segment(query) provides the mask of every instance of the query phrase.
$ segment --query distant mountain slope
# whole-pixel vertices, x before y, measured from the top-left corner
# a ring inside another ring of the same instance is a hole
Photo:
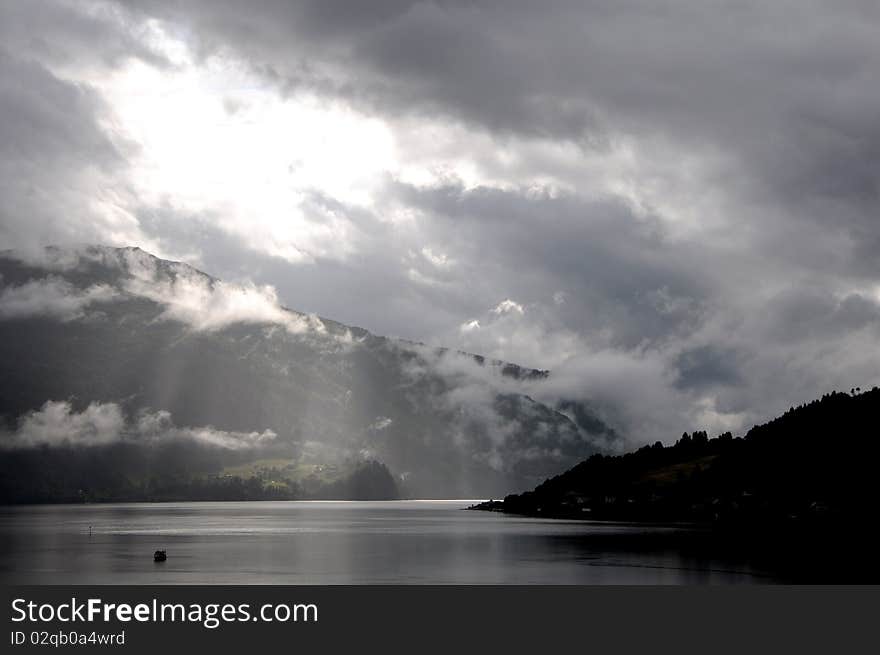
[[[526,395],[522,383],[540,381],[548,373],[418,344],[376,336],[366,331],[282,308],[270,288],[222,282],[187,265],[158,259],[138,249],[89,246],[75,250],[50,248],[36,254],[0,253],[0,413],[5,424],[0,440],[0,459],[30,453],[33,461],[47,461],[65,450],[80,449],[145,448],[169,452],[171,442],[187,441],[200,445],[175,461],[151,455],[149,468],[126,466],[120,455],[118,473],[131,484],[175,470],[191,477],[217,474],[225,465],[269,456],[308,466],[348,466],[357,461],[381,461],[393,474],[404,495],[453,497],[495,495],[533,484],[595,452],[594,440],[614,438],[614,432],[579,406],[576,421]]]
[[[876,480],[880,449],[880,388],[865,392],[835,393],[791,410],[779,418],[751,429],[743,438],[733,438],[729,433],[710,440],[704,431],[685,436],[668,448],[659,443],[622,456],[596,455],[529,491],[481,506],[485,509],[533,515],[584,518],[711,522],[717,525],[807,526],[849,521],[848,530],[864,534],[866,520],[873,529],[880,493]]]

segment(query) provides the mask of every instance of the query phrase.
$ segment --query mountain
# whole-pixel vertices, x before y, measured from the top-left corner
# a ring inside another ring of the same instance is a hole
[[[359,495],[357,481],[375,475],[383,496],[486,497],[529,486],[597,451],[596,443],[616,438],[613,431],[581,404],[549,407],[528,394],[551,374],[450,350],[374,335],[365,330],[281,307],[272,288],[224,282],[182,263],[159,259],[137,248],[91,246],[72,249],[49,248],[32,253],[1,252],[0,257],[0,466],[4,479],[0,492],[6,501],[196,497],[307,497]],[[385,483],[383,469],[393,478],[395,491]]]
[[[694,521],[722,528],[810,529],[819,527],[827,535],[829,525],[841,527],[840,537],[850,544],[849,536],[871,533],[880,495],[875,476],[880,446],[877,422],[880,411],[880,388],[864,392],[831,393],[816,401],[792,409],[768,423],[754,427],[743,438],[734,438],[729,432],[711,440],[704,431],[683,435],[672,447],[658,443],[621,456],[595,455],[527,492],[477,506],[477,508],[529,515],[612,520]]]

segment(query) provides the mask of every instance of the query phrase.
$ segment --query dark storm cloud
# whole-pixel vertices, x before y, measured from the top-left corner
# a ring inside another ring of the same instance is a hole
[[[460,185],[426,190],[397,184],[395,191],[403,202],[431,214],[427,236],[460,256],[469,268],[459,271],[461,284],[470,279],[468,293],[484,300],[511,296],[522,302],[549,302],[556,289],[564,291],[572,325],[587,332],[611,329],[615,346],[630,347],[647,338],[666,336],[680,324],[696,318],[700,304],[714,291],[712,285],[697,272],[710,266],[710,255],[690,245],[666,245],[662,226],[654,218],[637,218],[623,203],[615,201],[588,201],[572,196],[555,197],[484,188],[465,190]],[[658,293],[688,302],[679,311],[665,310],[657,306]],[[498,287],[510,270],[519,273]]]
[[[711,346],[702,346],[691,350],[687,350],[678,355],[675,362],[679,375],[676,385],[681,388],[705,388],[717,385],[729,385],[742,384],[743,380],[740,375],[735,352]]]
[[[506,131],[564,135],[581,132],[594,124],[591,108],[573,95],[535,86],[536,76],[557,78],[552,84],[567,84],[565,71],[556,67],[567,57],[543,43],[541,51],[528,52],[532,45],[541,44],[545,37],[557,36],[565,17],[548,22],[546,9],[515,3],[381,1],[361,6],[347,2],[265,2],[255,11],[249,11],[239,2],[190,3],[186,5],[149,0],[145,2],[124,2],[125,6],[192,27],[193,43],[205,55],[231,46],[249,57],[257,70],[276,80],[285,91],[308,85],[396,114],[447,114]]]
[[[614,139],[626,134],[672,143],[672,151],[721,153],[727,162],[719,182],[743,204],[743,224],[773,224],[767,235],[768,244],[790,243],[804,222],[818,222],[824,230],[841,230],[849,239],[835,255],[850,261],[847,271],[862,276],[876,275],[880,163],[880,49],[875,45],[880,9],[874,2],[837,3],[832,6],[796,3],[592,2],[379,2],[356,8],[349,2],[188,3],[149,1],[124,4],[190,27],[192,37],[205,53],[231,47],[250,59],[256,69],[270,71],[282,88],[313,87],[392,116],[446,116],[501,135],[538,136],[570,141],[601,152]],[[783,256],[812,258],[812,248],[806,245]]]
[[[99,190],[125,163],[124,156],[98,125],[105,109],[100,97],[91,90],[58,78],[38,63],[13,56],[0,49],[0,196],[0,232],[6,245],[31,246],[47,239],[71,238],[76,233],[81,238],[101,239],[101,229],[89,230],[84,218],[94,218],[91,204],[98,199]]]
[[[5,154],[29,153],[36,157],[47,159],[59,149],[78,152],[89,155],[96,166],[106,166],[115,161],[118,153],[97,128],[87,129],[89,122],[93,123],[101,105],[100,101],[93,93],[58,79],[37,64],[15,58],[5,53],[0,53],[0,65],[2,69],[2,79],[3,145]]]
[[[55,64],[88,63],[114,65],[127,58],[136,57],[160,66],[167,66],[169,62],[141,39],[145,31],[144,27],[132,21],[121,11],[112,4],[67,3],[48,0],[33,0],[26,2],[0,2],[0,34],[4,48],[14,54],[26,53],[28,58],[38,58]]]
[[[145,26],[113,4],[79,4],[38,0],[22,3],[0,2],[0,160],[0,239],[5,245],[29,249],[49,243],[106,241],[112,238],[139,236],[136,220],[115,211],[129,191],[126,177],[129,158],[137,146],[106,129],[114,119],[102,94],[90,84],[76,80],[77,71],[86,68],[106,71],[131,59],[139,59],[164,70],[171,63],[147,43]]]

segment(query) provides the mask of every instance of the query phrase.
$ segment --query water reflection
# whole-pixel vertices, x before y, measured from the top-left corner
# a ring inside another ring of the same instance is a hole
[[[397,502],[282,502],[142,504],[0,507],[0,577],[5,583],[60,584],[307,584],[385,583],[647,584],[771,582],[775,577],[746,559],[708,553],[686,537],[684,528],[545,520],[461,511],[471,501],[401,501]],[[155,564],[151,554],[158,549],[168,550],[168,561]]]

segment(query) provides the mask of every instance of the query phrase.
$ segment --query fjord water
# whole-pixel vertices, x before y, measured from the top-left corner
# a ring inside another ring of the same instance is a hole
[[[775,578],[743,561],[676,547],[675,535],[687,529],[680,527],[538,519],[462,510],[474,501],[443,501],[345,502],[341,501],[277,502],[155,503],[22,506],[0,507],[0,579],[7,584],[594,584],[668,584],[769,582]],[[168,560],[157,564],[151,557],[156,549],[167,550]]]

